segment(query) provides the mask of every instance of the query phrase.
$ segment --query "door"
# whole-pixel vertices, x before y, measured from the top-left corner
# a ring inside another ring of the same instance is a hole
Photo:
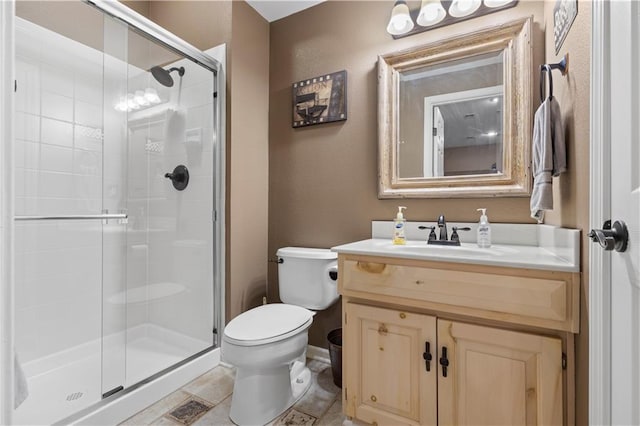
[[[611,105],[603,109],[610,111],[610,139],[604,143],[610,147],[610,215],[607,219],[626,222],[628,230],[629,242],[625,252],[607,251],[605,261],[610,263],[610,277],[605,277],[603,284],[610,287],[610,310],[611,314],[610,335],[611,424],[640,424],[640,314],[640,251],[638,247],[640,240],[640,139],[640,85],[637,78],[640,73],[640,4],[634,1],[610,2],[611,60],[609,71],[611,84]],[[603,250],[594,244],[590,250]]]
[[[444,141],[445,143],[444,134],[444,119],[439,107],[434,107],[434,126],[435,132],[433,142],[433,148],[434,152],[433,157],[433,176],[435,177],[444,176]]]
[[[120,165],[128,179],[125,197],[130,219],[126,232],[126,254],[125,283],[115,297],[105,297],[104,311],[124,313],[123,334],[125,338],[123,349],[124,388],[134,385],[182,361],[214,346],[214,238],[213,167],[214,73],[167,47],[127,26],[123,35],[118,28],[117,35],[127,40],[129,62],[122,80],[124,93],[108,93],[110,103],[117,105],[121,97],[128,100],[118,112],[113,106],[110,112],[124,121],[120,130],[126,136],[121,157],[128,159]],[[128,105],[131,96],[142,101],[139,105]]]
[[[423,152],[424,156],[423,165],[423,176],[428,177],[433,177],[444,176],[444,145],[445,141],[444,136],[444,118],[439,107],[434,105],[431,97],[426,97],[424,102],[425,106],[424,115],[424,137]]]
[[[436,317],[350,303],[345,303],[345,340],[354,343],[344,347],[346,405],[345,414],[373,424],[384,425],[433,425],[437,424],[436,401],[436,364],[435,360],[436,334]],[[430,354],[434,359],[427,363]]]
[[[562,352],[560,339],[461,323],[438,319],[438,420],[441,425],[561,425],[563,421],[562,372]]]
[[[115,21],[82,2],[20,2],[15,4],[15,154],[14,158],[15,206],[15,350],[24,368],[29,395],[14,412],[12,424],[53,424],[100,401],[104,392],[101,368],[103,361],[103,328],[102,293],[107,281],[116,274],[115,264],[124,262],[122,254],[104,250],[125,233],[126,203],[108,203],[104,189],[112,171],[106,162],[112,152],[111,126],[103,94],[109,82],[108,54],[104,28]],[[83,31],[69,32],[79,21],[84,24]]]

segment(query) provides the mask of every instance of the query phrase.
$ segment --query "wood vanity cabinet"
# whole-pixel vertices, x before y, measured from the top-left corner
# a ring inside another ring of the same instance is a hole
[[[573,331],[576,326],[578,274],[473,265],[339,254],[340,291],[343,296],[343,407],[346,415],[357,420],[379,425],[557,425],[573,423]],[[492,286],[489,297],[477,290]],[[487,309],[487,304],[497,303],[493,310]],[[466,286],[476,286],[475,291],[468,292]],[[568,353],[571,367],[565,370]],[[523,281],[533,288],[522,286]],[[521,312],[513,308],[519,304]]]
[[[432,316],[404,312],[352,303],[345,303],[344,310],[347,320],[343,328],[343,386],[347,391],[346,414],[369,423],[396,425],[405,424],[437,424],[436,379],[437,375],[436,346],[436,318]],[[422,357],[426,344],[433,358],[430,362],[430,372],[425,372],[425,362]]]

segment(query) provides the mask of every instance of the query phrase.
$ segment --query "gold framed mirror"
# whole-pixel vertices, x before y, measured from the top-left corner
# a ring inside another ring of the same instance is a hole
[[[378,117],[379,157],[379,198],[461,198],[465,197],[528,196],[531,191],[530,163],[532,108],[532,71],[531,18],[526,18],[400,52],[378,56],[379,96]]]

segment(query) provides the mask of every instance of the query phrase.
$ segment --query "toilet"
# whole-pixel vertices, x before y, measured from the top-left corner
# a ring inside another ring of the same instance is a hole
[[[221,348],[222,360],[236,367],[236,374],[230,412],[231,421],[239,425],[265,425],[284,412],[303,396],[311,384],[311,374],[306,365],[306,351],[308,340],[308,330],[313,321],[314,311],[326,309],[338,300],[337,283],[337,254],[325,249],[287,247],[277,250],[280,299],[285,303],[266,304],[242,313],[227,324],[224,331]]]

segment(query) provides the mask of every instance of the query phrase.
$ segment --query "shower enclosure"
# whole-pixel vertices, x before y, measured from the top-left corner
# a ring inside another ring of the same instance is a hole
[[[15,424],[49,424],[63,420],[107,398],[112,399],[180,364],[216,348],[222,313],[222,220],[216,215],[223,210],[223,175],[218,62],[119,5],[106,2],[17,1],[15,25],[15,256],[15,349],[27,377],[29,396],[12,414]]]

